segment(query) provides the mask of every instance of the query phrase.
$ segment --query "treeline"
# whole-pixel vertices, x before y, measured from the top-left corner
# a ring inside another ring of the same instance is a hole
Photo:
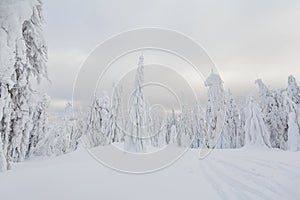
[[[181,113],[177,113],[173,110],[165,119],[158,115],[151,115],[147,101],[143,93],[142,87],[143,81],[143,59],[142,55],[139,59],[133,96],[132,100],[129,106],[129,110],[126,114],[123,109],[121,86],[116,86],[111,99],[106,95],[96,96],[95,97],[89,111],[88,118],[82,131],[85,143],[90,147],[102,145],[107,145],[113,142],[124,142],[125,149],[132,151],[145,151],[147,145],[156,146],[162,146],[173,143],[181,147],[202,148],[200,147],[217,148],[238,148],[249,145],[295,151],[300,149],[300,97],[299,95],[300,89],[293,76],[289,76],[287,87],[282,89],[272,89],[268,87],[259,79],[255,81],[259,89],[259,96],[258,100],[250,96],[241,98],[238,104],[230,91],[225,92],[223,88],[223,82],[219,75],[212,72],[205,82],[208,90],[208,98],[204,110],[198,102],[195,106],[187,105],[182,105]]]

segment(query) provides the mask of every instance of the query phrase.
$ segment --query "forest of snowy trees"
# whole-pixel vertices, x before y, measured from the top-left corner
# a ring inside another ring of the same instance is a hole
[[[5,7],[0,7],[0,101],[0,171],[11,169],[11,163],[20,162],[33,156],[48,155],[59,155],[70,152],[76,149],[81,137],[87,147],[103,146],[116,142],[123,142],[125,150],[137,152],[145,152],[148,146],[160,147],[169,144],[175,144],[180,147],[203,148],[240,148],[246,146],[253,146],[295,151],[300,150],[300,88],[292,75],[288,77],[287,88],[273,89],[265,85],[261,79],[255,81],[258,87],[259,95],[257,100],[251,96],[239,99],[237,102],[230,90],[225,91],[221,77],[212,71],[205,82],[208,92],[208,97],[206,105],[201,105],[199,101],[192,105],[183,104],[180,113],[171,109],[167,117],[163,119],[157,115],[151,116],[150,106],[143,92],[144,74],[144,56],[139,57],[135,80],[133,96],[130,102],[128,115],[122,108],[122,85],[116,85],[110,98],[106,93],[99,96],[95,95],[87,113],[87,117],[74,118],[72,104],[67,103],[65,113],[58,124],[49,124],[47,110],[50,100],[47,94],[41,94],[33,88],[33,82],[48,81],[46,62],[47,62],[47,47],[43,35],[42,26],[43,20],[41,0],[31,0],[21,1],[15,0],[16,3]]]
[[[261,79],[255,81],[259,90],[259,95],[258,100],[251,96],[241,98],[238,105],[230,90],[225,92],[223,86],[223,82],[220,76],[213,72],[206,78],[205,84],[208,90],[208,97],[205,109],[202,108],[199,102],[194,105],[183,105],[180,113],[175,114],[174,110],[170,112],[163,122],[159,116],[151,117],[149,107],[142,90],[143,78],[143,55],[139,59],[134,89],[135,90],[133,99],[134,103],[130,107],[130,113],[131,117],[125,117],[121,109],[122,95],[118,89],[113,90],[118,94],[113,94],[112,102],[107,95],[99,97],[95,96],[89,112],[89,118],[82,133],[86,138],[89,147],[101,145],[106,145],[115,142],[124,141],[126,150],[141,151],[148,145],[155,146],[163,146],[167,144],[173,143],[181,147],[201,148],[205,146],[207,148],[239,148],[245,146],[251,146],[273,148],[296,151],[300,149],[300,102],[299,97],[300,87],[297,85],[295,77],[289,75],[287,88],[274,90],[266,86]],[[152,137],[145,137],[150,135],[155,132]],[[222,132],[218,135],[218,130]],[[116,86],[117,89],[122,86]]]

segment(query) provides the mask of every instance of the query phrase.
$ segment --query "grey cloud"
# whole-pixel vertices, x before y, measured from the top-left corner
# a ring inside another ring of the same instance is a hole
[[[227,88],[232,88],[233,93],[237,96],[258,92],[254,82],[255,78],[261,78],[269,85],[273,87],[285,87],[288,75],[293,73],[300,82],[300,61],[299,57],[300,49],[300,1],[282,1],[278,0],[272,1],[242,1],[238,0],[220,1],[213,0],[189,1],[124,1],[120,0],[104,1],[91,0],[87,1],[71,0],[52,0],[46,1],[44,6],[46,22],[45,30],[50,52],[59,52],[59,55],[54,53],[49,56],[49,70],[53,82],[51,86],[47,86],[49,95],[56,99],[71,99],[73,81],[82,61],[95,46],[109,37],[115,34],[132,28],[153,26],[177,30],[192,37],[198,42],[203,45],[217,65]],[[80,55],[74,53],[75,59],[59,59],[68,51],[81,52]]]

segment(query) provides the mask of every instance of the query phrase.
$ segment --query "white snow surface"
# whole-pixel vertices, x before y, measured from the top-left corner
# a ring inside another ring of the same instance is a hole
[[[77,200],[86,199],[90,200],[95,199],[150,199],[230,199],[299,199],[300,193],[299,187],[300,183],[300,152],[292,152],[277,150],[248,148],[239,149],[216,149],[205,160],[198,160],[198,150],[190,150],[177,162],[168,168],[161,171],[149,174],[137,175],[127,174],[114,171],[100,164],[91,157],[84,148],[80,148],[72,153],[58,157],[46,158],[34,158],[23,163],[16,164],[13,170],[0,173],[0,199],[7,199],[54,200],[67,199]]]

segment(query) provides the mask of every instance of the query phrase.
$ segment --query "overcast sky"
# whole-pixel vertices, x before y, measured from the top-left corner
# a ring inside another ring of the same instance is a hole
[[[51,85],[46,83],[46,89],[52,100],[51,107],[58,110],[64,106],[65,101],[71,100],[73,83],[77,72],[91,50],[100,43],[115,34],[131,29],[143,27],[157,27],[166,28],[178,31],[191,37],[204,47],[217,66],[224,82],[224,88],[230,88],[236,97],[250,93],[255,95],[257,88],[254,83],[255,79],[262,78],[264,82],[274,88],[285,87],[288,75],[293,74],[300,81],[300,1],[268,0],[270,1],[254,0],[249,1],[237,0],[218,1],[214,0],[196,0],[192,1],[156,0],[149,1],[139,0],[134,1],[128,0],[109,0],[105,1],[99,0],[50,0],[44,2],[44,14],[46,23],[44,29],[49,50],[49,59],[48,66]]]

